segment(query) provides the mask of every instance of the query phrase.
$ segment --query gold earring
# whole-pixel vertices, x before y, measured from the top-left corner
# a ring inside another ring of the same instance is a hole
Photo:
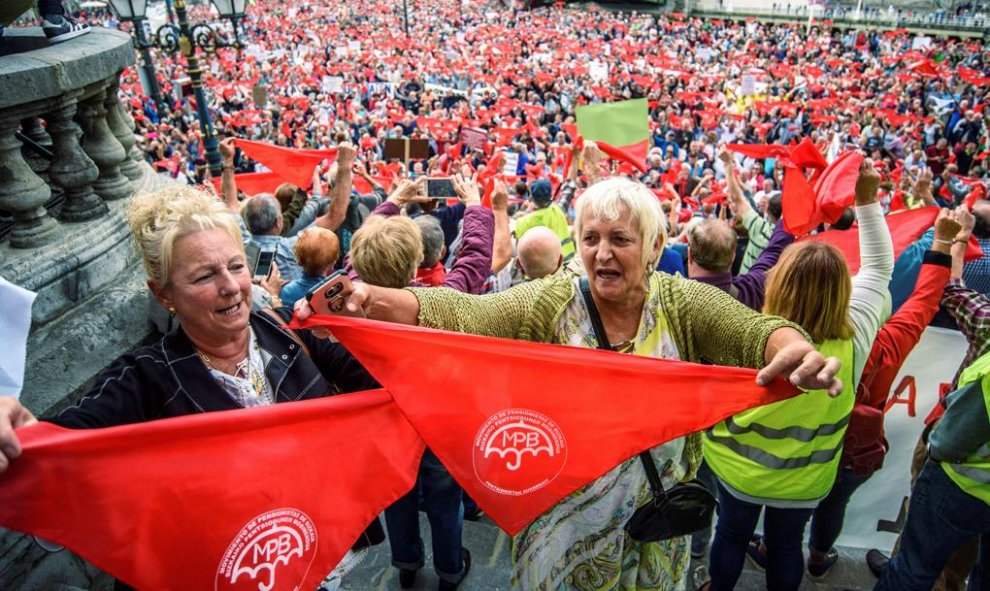
[[[169,313],[174,315],[176,311],[174,307],[169,307],[168,310]]]

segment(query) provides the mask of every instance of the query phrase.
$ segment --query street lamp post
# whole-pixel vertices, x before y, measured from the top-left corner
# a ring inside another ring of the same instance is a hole
[[[135,44],[141,54],[142,60],[141,66],[147,81],[149,93],[155,104],[157,111],[161,114],[163,104],[156,71],[149,51],[152,46],[146,38],[143,22],[146,17],[146,2],[142,0],[115,0],[113,4],[121,20],[132,24],[134,30]]]
[[[408,11],[407,0],[403,0],[403,11],[404,25],[405,35],[408,41],[409,35]]]
[[[218,142],[210,116],[206,95],[202,82],[203,73],[197,54],[198,49],[214,53],[218,48],[230,47],[240,49],[241,45],[238,33],[238,20],[244,17],[245,0],[212,0],[222,17],[231,20],[234,37],[231,42],[208,24],[189,24],[185,0],[172,0],[172,7],[175,11],[177,25],[168,23],[161,26],[150,41],[144,39],[143,22],[145,16],[147,0],[110,0],[122,20],[132,20],[135,25],[137,39],[144,61],[150,65],[150,54],[146,52],[153,47],[172,54],[180,52],[187,60],[187,69],[195,96],[204,149],[211,173],[217,177],[221,174],[222,160],[218,148]],[[154,93],[159,93],[153,66],[150,66],[150,79],[154,81],[150,90]]]

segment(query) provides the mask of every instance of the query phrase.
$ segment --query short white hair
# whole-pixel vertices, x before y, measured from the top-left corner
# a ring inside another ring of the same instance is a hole
[[[655,194],[643,184],[621,177],[614,177],[599,182],[588,188],[578,199],[575,216],[574,232],[579,245],[581,241],[583,218],[586,211],[596,218],[608,221],[615,221],[620,217],[622,205],[627,208],[636,224],[643,243],[643,260],[644,266],[653,254],[653,246],[659,238],[661,247],[665,244],[667,233],[667,225],[659,200]]]

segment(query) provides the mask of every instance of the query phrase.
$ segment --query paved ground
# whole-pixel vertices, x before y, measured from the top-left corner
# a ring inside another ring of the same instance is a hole
[[[477,523],[465,522],[464,544],[472,553],[472,570],[458,589],[462,591],[504,591],[509,589],[510,565],[508,537],[489,521],[485,519]],[[839,548],[841,559],[823,584],[805,579],[800,591],[867,591],[873,588],[876,580],[865,565],[865,549]],[[374,548],[360,565],[343,580],[342,589],[349,591],[370,591],[399,590],[398,571],[390,565],[389,551],[387,542]],[[427,552],[427,567],[421,570],[413,589],[423,591],[437,589],[438,581],[432,569],[429,536],[429,524],[421,513],[421,530]],[[737,591],[756,591],[764,589],[763,575],[747,563],[746,570],[737,587]],[[696,561],[692,566],[692,573],[698,568],[704,568],[704,561]],[[688,590],[695,589],[690,580]]]

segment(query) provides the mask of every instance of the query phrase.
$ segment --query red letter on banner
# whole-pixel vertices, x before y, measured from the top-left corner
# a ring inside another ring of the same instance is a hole
[[[916,401],[916,386],[915,377],[910,375],[904,377],[901,382],[896,388],[894,394],[887,403],[884,410],[884,414],[892,408],[894,404],[908,404],[908,414],[911,418],[916,416],[916,411],[915,407]],[[909,389],[909,393],[906,399],[899,397],[905,389]]]

